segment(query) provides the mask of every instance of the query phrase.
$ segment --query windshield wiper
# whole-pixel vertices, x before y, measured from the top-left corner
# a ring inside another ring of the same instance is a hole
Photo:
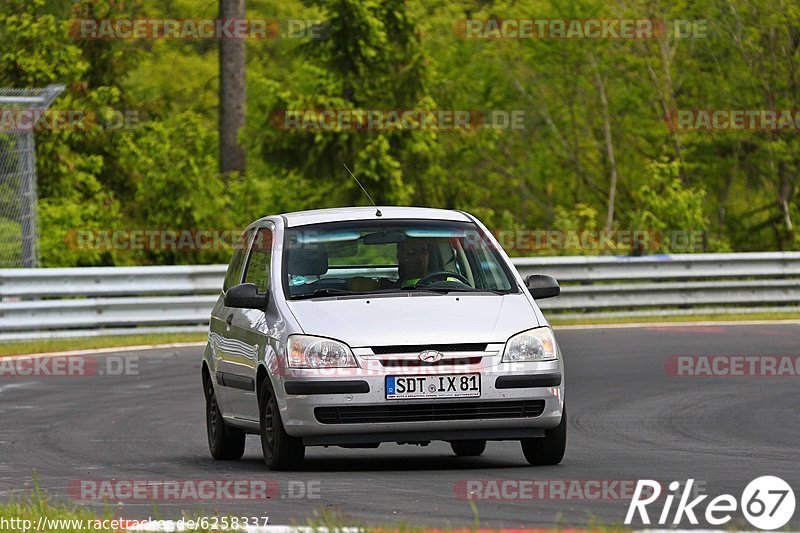
[[[444,294],[452,292],[476,292],[474,293],[487,292],[497,294],[508,294],[508,291],[504,291],[497,289],[485,289],[466,287],[447,287],[441,286],[419,285],[411,285],[402,287],[401,290],[422,290],[431,291]]]
[[[298,300],[315,298],[333,296],[363,296],[373,294],[388,294],[395,293],[399,291],[409,291],[430,292],[438,294],[446,294],[452,292],[464,292],[504,294],[508,294],[508,291],[504,291],[492,289],[485,289],[450,287],[441,287],[425,285],[410,285],[397,288],[387,289],[380,289],[371,291],[355,292],[347,290],[334,288],[322,288],[306,294],[300,294],[291,296],[290,300]]]
[[[428,291],[432,292],[441,293],[449,292],[450,290],[449,288],[428,286],[429,285],[421,285],[416,284],[412,285],[407,285],[399,287],[399,290],[404,291]]]
[[[323,288],[313,291],[312,293],[295,295],[291,296],[291,299],[294,300],[306,299],[318,297],[356,294],[351,291],[347,290],[332,288]]]

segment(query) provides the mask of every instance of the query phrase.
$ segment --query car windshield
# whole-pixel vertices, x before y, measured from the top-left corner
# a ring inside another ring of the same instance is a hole
[[[287,229],[283,270],[289,297],[293,299],[355,294],[394,293],[409,291],[434,292],[489,292],[502,293],[517,292],[516,284],[507,266],[493,245],[474,223],[461,222],[388,220],[384,221],[352,221],[311,225]]]

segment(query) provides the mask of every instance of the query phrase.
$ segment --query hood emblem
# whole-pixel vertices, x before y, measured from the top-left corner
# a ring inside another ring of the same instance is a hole
[[[441,352],[434,350],[425,350],[418,355],[419,360],[425,363],[432,364],[438,362],[443,358],[444,354]]]

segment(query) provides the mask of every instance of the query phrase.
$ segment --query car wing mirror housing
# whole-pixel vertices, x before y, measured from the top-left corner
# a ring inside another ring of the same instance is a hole
[[[536,299],[555,297],[560,295],[560,285],[554,277],[546,275],[535,274],[527,277],[526,280],[526,285],[531,295]]]
[[[268,293],[259,293],[255,284],[251,283],[244,283],[233,286],[225,293],[224,302],[225,306],[233,308],[254,309],[262,310],[266,309],[268,298]]]

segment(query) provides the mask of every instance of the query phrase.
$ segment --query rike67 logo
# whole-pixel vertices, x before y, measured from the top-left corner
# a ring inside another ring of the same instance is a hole
[[[761,530],[775,530],[787,524],[794,514],[796,502],[794,493],[790,485],[780,478],[773,476],[762,476],[751,481],[745,488],[739,500],[729,494],[722,494],[707,502],[703,516],[708,524],[715,526],[726,524],[732,520],[732,513],[736,512],[738,507],[751,525]],[[657,521],[658,525],[665,525],[669,522],[674,500],[678,497],[678,502],[670,523],[677,526],[685,518],[692,525],[699,525],[697,516],[700,512],[699,506],[709,495],[700,495],[690,501],[694,479],[689,479],[684,485],[675,480],[669,484],[663,507]],[[653,480],[638,480],[624,523],[630,525],[637,511],[643,524],[651,524],[647,506],[657,501],[662,495],[661,483]],[[681,494],[676,493],[682,486],[683,490]]]

